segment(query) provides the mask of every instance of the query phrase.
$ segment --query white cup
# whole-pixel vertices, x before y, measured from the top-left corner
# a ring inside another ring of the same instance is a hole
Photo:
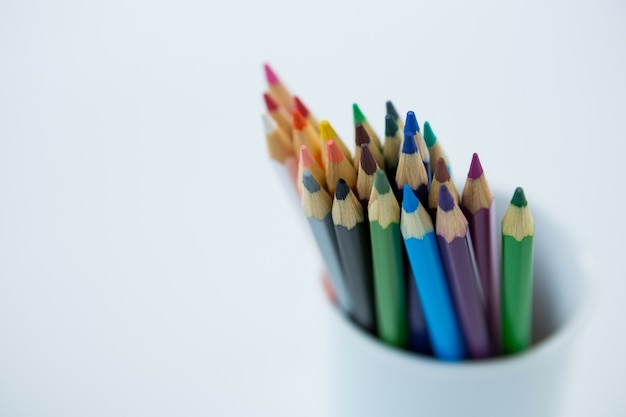
[[[519,354],[486,360],[449,363],[389,347],[359,330],[334,308],[327,309],[330,332],[330,379],[328,385],[332,417],[400,417],[404,416],[481,417],[527,417],[558,416],[562,400],[561,396],[566,379],[570,353],[581,335],[581,326],[590,313],[592,283],[586,255],[576,249],[567,233],[555,226],[534,201],[528,201],[535,221],[533,332],[533,344],[529,349]],[[497,198],[499,221],[510,200]]]

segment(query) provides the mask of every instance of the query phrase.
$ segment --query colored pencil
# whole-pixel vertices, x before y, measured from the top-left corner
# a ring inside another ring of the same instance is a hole
[[[380,153],[382,150],[382,144],[379,137],[373,129],[372,127],[365,117],[358,105],[355,102],[353,105],[353,118],[355,126],[359,124],[363,125],[369,136],[371,140],[374,145]]]
[[[459,201],[459,194],[451,178],[448,170],[443,159],[441,157],[436,164],[435,171],[429,192],[428,205],[430,213],[433,218],[436,216],[439,196],[439,190],[442,185],[446,185],[449,191],[458,205]]]
[[[303,172],[302,205],[310,227],[312,231],[323,260],[326,266],[328,274],[337,298],[340,309],[348,314],[352,314],[352,303],[348,289],[344,272],[343,266],[341,262],[337,240],[335,234],[331,211],[332,205],[332,200],[329,194],[320,185],[307,169]]]
[[[298,190],[300,197],[302,194],[302,176],[304,171],[308,170],[313,176],[322,188],[327,188],[326,184],[327,184],[324,170],[320,166],[315,160],[309,151],[306,145],[302,145],[300,149],[300,155],[298,165],[297,182],[298,180]]]
[[[317,132],[319,135],[319,123],[317,119],[311,112],[308,108],[301,100],[298,96],[294,96],[293,99],[294,103],[294,107],[298,109],[298,110],[305,118],[308,122]]]
[[[407,113],[405,126],[404,128],[405,136],[407,133],[413,135],[416,143],[427,174],[427,178],[429,179],[429,183],[430,185],[431,172],[430,155],[428,149],[424,140],[421,134],[419,124],[415,115],[413,111],[408,111]]]
[[[305,145],[319,164],[323,167],[322,157],[321,140],[318,134],[297,109],[293,108],[292,111],[293,133],[293,141],[294,149],[299,153],[301,146]]]
[[[275,100],[286,109],[291,109],[293,106],[293,99],[291,94],[282,82],[278,77],[274,70],[265,62],[264,67],[266,79],[268,86],[269,92]]]
[[[268,115],[262,115],[263,122],[269,156],[276,163],[274,164],[280,178],[284,181],[286,188],[292,190],[297,189],[297,171],[298,169],[296,159],[292,151],[290,140],[275,122]]]
[[[387,101],[386,104],[386,115],[390,115],[396,123],[399,129],[402,130],[404,129],[404,125],[403,121],[400,116],[399,112],[396,109],[392,102],[393,101]]]
[[[264,93],[263,96],[267,111],[270,116],[287,135],[291,138],[292,130],[292,121],[291,116],[285,108],[281,106],[273,99],[269,93]]]
[[[439,158],[443,158],[450,174],[452,173],[449,160],[432,129],[429,122],[425,120],[423,127],[423,137],[426,144],[429,150],[431,162],[436,162]]]
[[[454,198],[446,185],[442,185],[439,194],[436,221],[436,234],[443,264],[465,342],[468,358],[486,358],[492,355],[491,344],[484,307],[482,302],[480,290],[480,283],[471,244],[467,222]]]
[[[400,209],[384,171],[380,170],[376,173],[368,208],[372,250],[374,277],[374,288],[377,324],[377,332],[381,340],[389,344],[400,347],[406,346],[408,338],[404,268],[402,249],[402,240],[399,229]]]
[[[465,185],[461,196],[461,208],[468,222],[470,234],[472,238],[472,245],[481,282],[490,334],[492,338],[492,346],[496,354],[501,351],[501,306],[499,254],[497,244],[497,230],[495,208],[495,200],[483,171],[478,155],[474,153]]]
[[[325,171],[328,191],[332,194],[334,194],[337,181],[340,179],[344,179],[350,187],[351,189],[356,190],[356,173],[353,167],[344,156],[336,143],[331,139],[326,142],[326,157],[327,163]]]
[[[357,184],[356,186],[358,198],[366,209],[370,197],[374,181],[376,171],[380,169],[366,144],[362,144],[361,148],[359,169],[357,175]]]
[[[420,200],[422,204],[428,204],[428,178],[426,170],[419,153],[414,136],[405,130],[404,139],[401,153],[395,179],[398,189],[402,190],[404,185],[408,184]]]
[[[505,353],[511,353],[518,352],[529,347],[531,340],[533,268],[534,222],[523,189],[518,186],[502,220],[502,312],[503,334],[503,348]]]
[[[325,149],[326,143],[329,139],[333,139],[339,147],[346,158],[352,164],[352,156],[350,151],[345,144],[341,139],[332,126],[328,120],[322,120],[319,127],[322,149]],[[325,165],[325,154],[323,160],[323,161]]]
[[[385,167],[384,159],[380,149],[372,142],[370,137],[365,128],[360,122],[355,125],[355,141],[356,145],[355,150],[355,154],[353,160],[354,165],[357,170],[360,159],[361,144],[366,144],[370,150],[377,163],[381,169],[384,169]]]
[[[406,254],[406,250],[403,246],[403,261],[405,265],[406,276],[405,283],[406,287],[407,305],[408,341],[408,348],[413,351],[426,355],[432,356],[432,350],[430,338],[425,318],[421,301],[419,296],[413,271]]]
[[[385,168],[389,179],[390,178],[395,178],[403,139],[396,121],[392,115],[388,114],[385,117],[385,140],[383,146],[383,155],[385,163]]]
[[[438,358],[449,361],[462,360],[466,354],[463,339],[441,260],[432,222],[423,205],[419,201],[411,189],[409,185],[405,185],[403,191],[401,222],[401,231],[412,270],[427,326],[431,344],[434,353]]]
[[[371,249],[369,235],[369,229],[362,206],[348,185],[342,178],[337,181],[334,200],[332,208],[332,216],[340,254],[352,300],[353,319],[360,327],[373,334],[376,330],[376,323],[374,309],[372,268],[371,261]]]

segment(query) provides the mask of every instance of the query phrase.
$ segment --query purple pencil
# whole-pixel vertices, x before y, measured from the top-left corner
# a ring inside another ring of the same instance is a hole
[[[501,335],[501,306],[499,258],[497,251],[497,228],[495,212],[495,199],[484,174],[478,155],[474,153],[465,185],[462,193],[461,208],[468,222],[472,245],[480,278],[485,303],[488,326],[492,339],[492,346],[495,353],[500,353],[502,344]]]
[[[446,275],[467,349],[468,357],[477,359],[490,357],[492,353],[491,345],[484,307],[481,299],[479,277],[468,231],[468,223],[451,193],[446,185],[442,185],[439,192],[436,220],[436,234]]]

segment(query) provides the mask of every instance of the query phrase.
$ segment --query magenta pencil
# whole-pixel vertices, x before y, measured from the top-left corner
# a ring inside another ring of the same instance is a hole
[[[461,208],[468,222],[472,245],[481,282],[486,310],[487,320],[491,336],[494,353],[499,353],[501,349],[501,303],[499,258],[497,248],[497,228],[495,212],[495,199],[484,174],[478,155],[474,152],[467,179],[462,193],[461,202]]]
[[[481,299],[479,277],[468,231],[468,223],[451,193],[446,185],[442,185],[439,192],[436,222],[436,235],[446,275],[467,349],[468,357],[477,359],[491,357],[492,351],[484,307]]]

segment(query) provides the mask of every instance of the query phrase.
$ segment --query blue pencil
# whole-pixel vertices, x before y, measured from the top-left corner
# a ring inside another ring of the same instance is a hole
[[[448,287],[431,219],[425,209],[409,186],[405,185],[403,191],[403,198],[401,220],[401,231],[409,259],[412,268],[425,317],[431,344],[435,356],[443,360],[456,361],[465,358],[465,348],[461,331]]]
[[[428,183],[428,187],[430,187],[431,170],[430,153],[425,141],[421,134],[419,124],[415,115],[413,111],[409,111],[407,114],[404,130],[405,135],[409,134],[414,136],[421,157],[429,180]]]

